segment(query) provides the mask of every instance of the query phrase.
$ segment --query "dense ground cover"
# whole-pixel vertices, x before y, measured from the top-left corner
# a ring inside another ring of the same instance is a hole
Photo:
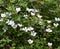
[[[58,0],[0,0],[0,49],[60,49],[60,1]]]

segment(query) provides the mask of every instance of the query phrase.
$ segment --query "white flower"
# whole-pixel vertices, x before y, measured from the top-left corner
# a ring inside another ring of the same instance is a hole
[[[17,25],[11,25],[14,29],[17,28]]]
[[[28,32],[28,28],[26,26],[24,29],[25,32]]]
[[[57,23],[53,23],[53,24],[56,28],[59,24]]]
[[[30,12],[30,9],[28,8],[26,8],[26,11]]]
[[[5,22],[8,24],[9,23],[9,19]]]
[[[35,9],[30,9],[30,12],[35,12]]]
[[[33,42],[33,40],[29,39],[28,42],[30,44],[34,43]]]
[[[33,31],[31,33],[32,36],[36,36],[37,33]]]
[[[31,15],[34,16],[36,14],[33,12],[31,12]]]
[[[32,27],[28,27],[29,32],[30,31],[35,29]]]
[[[19,29],[22,30],[26,32],[28,32],[28,28],[26,27]]]
[[[21,11],[21,9],[22,8],[18,7],[16,9],[17,12]]]
[[[60,21],[60,18],[55,17],[55,21]]]
[[[22,24],[19,24],[18,22],[17,26],[22,27]]]
[[[28,8],[26,8],[26,11],[30,12],[32,11]]]
[[[13,20],[9,20],[9,19],[5,22],[9,25],[11,25],[11,27],[16,28],[17,26],[14,22]]]
[[[60,18],[58,18],[58,21],[60,21]]]
[[[48,29],[47,27],[46,32],[52,32],[52,31],[49,27]]]
[[[37,15],[38,18],[42,18],[42,16],[38,14]]]
[[[22,30],[26,32],[31,31],[35,28],[32,27],[26,27],[19,29]]]
[[[52,46],[52,43],[48,42],[48,46]]]
[[[31,12],[40,12],[36,9],[30,8],[26,8],[26,11]]]
[[[1,13],[1,17],[6,17],[6,14],[5,13]]]
[[[47,20],[47,23],[51,23],[51,21],[49,20]]]
[[[43,25],[43,24],[40,20],[39,25]]]
[[[26,11],[31,12],[35,12],[35,9],[32,9],[26,8]]]
[[[27,14],[22,17],[28,18],[27,17],[29,16]]]
[[[13,20],[10,20],[8,24],[9,25],[14,26],[15,24]]]

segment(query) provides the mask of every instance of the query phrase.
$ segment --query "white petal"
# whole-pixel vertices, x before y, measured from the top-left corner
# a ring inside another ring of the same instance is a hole
[[[2,13],[1,16],[2,17],[6,17],[6,14]]]
[[[17,8],[16,9],[17,12],[21,11],[21,8],[19,7]]]
[[[34,43],[33,42],[33,40],[29,39],[28,42],[30,44]]]

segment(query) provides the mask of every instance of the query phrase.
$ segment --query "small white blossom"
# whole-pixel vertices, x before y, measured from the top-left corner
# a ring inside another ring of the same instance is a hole
[[[14,22],[13,20],[9,20],[9,19],[5,22],[9,25],[11,25],[11,27],[16,28],[17,26]]]
[[[56,28],[59,24],[57,23],[53,23],[53,24]]]
[[[9,23],[9,19],[5,22],[8,24]]]
[[[22,8],[18,7],[16,9],[17,12],[21,11],[21,9]]]
[[[52,43],[48,42],[48,46],[52,46]]]
[[[43,25],[43,24],[40,20],[39,25]]]
[[[26,32],[31,31],[35,28],[32,27],[26,27],[19,29],[22,30]]]
[[[22,17],[28,18],[27,17],[29,16],[27,14]]]
[[[1,17],[6,17],[6,14],[5,13],[1,13]]]
[[[32,27],[28,27],[29,32],[30,31],[35,29]]]
[[[31,33],[32,36],[36,36],[37,33],[33,31]]]
[[[14,26],[15,24],[13,20],[10,20],[8,23],[8,25],[10,25]]]
[[[49,27],[48,29],[47,27],[46,32],[52,32],[52,31]]]
[[[32,11],[28,8],[26,8],[26,11],[30,12]]]
[[[33,12],[31,12],[31,15],[34,16],[36,14]]]
[[[30,9],[30,12],[35,12],[35,9]]]
[[[55,17],[55,21],[60,21],[60,18]]]
[[[31,12],[35,12],[35,9],[26,8],[26,11]]]
[[[19,29],[22,30],[26,32],[28,32],[28,28],[26,27]]]
[[[42,18],[42,16],[38,14],[37,15],[38,18]]]
[[[26,11],[31,12],[40,12],[36,9],[30,8],[26,8]]]
[[[22,24],[19,24],[18,22],[17,26],[22,27]]]
[[[33,42],[33,40],[29,39],[28,42],[30,44],[34,43]]]
[[[14,29],[18,27],[17,26],[15,23],[15,25],[11,25]]]
[[[47,20],[47,23],[51,23],[51,21],[49,20]]]

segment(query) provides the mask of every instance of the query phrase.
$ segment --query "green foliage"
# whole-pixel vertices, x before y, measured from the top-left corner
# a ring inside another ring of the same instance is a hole
[[[49,49],[48,42],[52,42],[53,43],[52,48],[53,49],[57,49],[55,48],[60,49],[60,21],[56,22],[58,21],[55,21],[55,17],[56,17],[60,18],[60,5],[59,0],[0,0],[0,45],[0,49],[8,49],[6,48],[11,49]],[[25,28],[23,27],[33,27],[35,32],[37,33],[36,36],[31,36],[31,31],[26,32],[28,31],[24,30],[26,31],[23,30],[19,30],[22,28]],[[8,19],[14,21],[15,24],[22,24],[22,27],[17,26],[17,28],[13,28],[12,26],[7,24],[6,22]],[[31,15],[31,13],[27,11],[26,10],[27,7],[31,9],[32,7],[32,9],[36,9],[40,12],[36,12],[35,15]],[[51,28],[53,31],[50,33],[45,31],[46,28]],[[53,24],[53,23],[59,23],[59,26],[58,27],[54,27]],[[32,39],[33,41],[33,43],[31,44],[28,43],[28,39]],[[16,8],[20,7],[21,9],[22,10],[18,12],[17,13]],[[2,18],[1,15],[2,13],[7,14],[5,15],[7,16]],[[39,14],[43,17],[41,19],[37,17],[37,14]],[[51,23],[47,23],[47,20],[51,20]],[[11,12],[11,15],[5,13],[7,12]],[[25,14],[28,15],[27,17],[23,17]],[[4,32],[5,30],[3,29],[6,29],[6,32]],[[3,19],[3,21],[1,21],[1,19]]]

